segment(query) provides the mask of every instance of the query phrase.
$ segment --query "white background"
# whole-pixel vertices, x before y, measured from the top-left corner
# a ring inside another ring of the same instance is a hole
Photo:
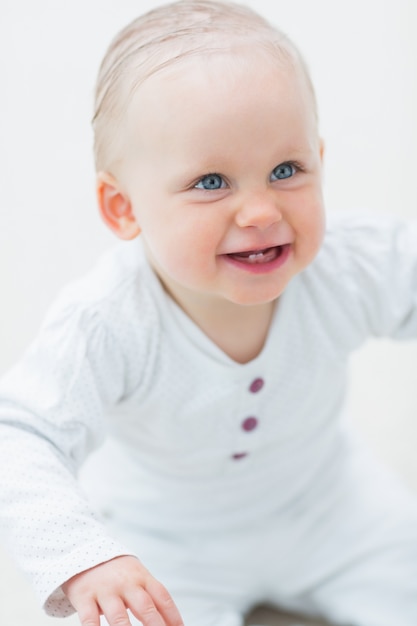
[[[94,81],[99,62],[112,35],[136,15],[161,3],[150,0],[35,0],[0,0],[0,375],[17,359],[35,332],[59,288],[88,269],[101,251],[114,241],[101,222],[96,209],[90,123]],[[317,90],[322,134],[326,143],[325,174],[325,195],[328,211],[362,209],[379,214],[388,212],[417,219],[417,3],[413,0],[349,0],[297,0],[289,1],[248,0],[248,4],[272,20],[291,36],[307,59]],[[368,344],[352,358],[352,389],[350,399],[354,419],[382,456],[404,474],[405,480],[417,489],[417,399],[416,386],[417,346],[414,342],[400,345],[385,340]],[[0,624],[41,626],[57,622],[42,616],[27,584],[6,556],[0,556]],[[78,623],[74,617],[65,623]]]

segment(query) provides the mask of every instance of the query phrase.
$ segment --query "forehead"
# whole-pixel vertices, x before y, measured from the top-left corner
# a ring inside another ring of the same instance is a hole
[[[247,48],[235,48],[227,51],[222,50],[206,55],[194,54],[172,63],[150,76],[136,88],[129,101],[126,111],[126,123],[129,131],[138,130],[145,125],[157,121],[162,125],[169,125],[174,116],[183,115],[187,120],[187,128],[194,122],[204,125],[205,120],[209,121],[214,116],[221,118],[229,114],[234,107],[236,112],[253,111],[258,108],[259,116],[270,107],[277,109],[291,109],[295,114],[315,117],[315,109],[312,94],[301,70],[296,64],[262,51],[253,52]]]

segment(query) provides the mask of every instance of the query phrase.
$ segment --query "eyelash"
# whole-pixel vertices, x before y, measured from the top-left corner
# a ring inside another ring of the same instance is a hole
[[[215,172],[209,172],[201,177],[193,186],[195,188],[201,189],[203,191],[211,191],[210,189],[206,189],[202,187],[201,188],[197,187],[197,186],[205,180],[211,177],[215,177],[220,179],[223,182],[221,183],[225,182],[223,176]],[[214,190],[224,189],[223,188],[225,187],[218,187],[220,188]]]
[[[287,178],[292,178],[296,173],[305,171],[303,167],[301,166],[299,162],[295,161],[285,161],[276,166],[271,172],[271,173],[279,167],[286,166],[284,165],[291,166],[294,170],[294,174]],[[209,172],[201,177],[193,187],[200,189],[203,191],[212,191],[209,189],[199,188],[196,186],[206,179],[210,177],[216,177],[220,178],[225,183],[223,176],[215,172]],[[220,187],[214,191],[216,191],[224,188],[225,187]],[[288,179],[284,178],[283,181]]]
[[[305,171],[304,169],[299,162],[289,160],[291,161],[286,161],[282,163],[281,163],[274,168],[271,173],[275,170],[280,167],[287,166],[291,166],[294,170],[293,175],[288,178],[292,178],[296,173]],[[281,180],[285,180],[287,179],[283,179]]]

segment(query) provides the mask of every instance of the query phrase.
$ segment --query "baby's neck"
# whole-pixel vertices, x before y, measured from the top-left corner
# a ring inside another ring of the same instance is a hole
[[[201,307],[193,307],[190,311],[179,302],[178,303],[207,336],[212,341],[226,354],[235,361],[242,364],[247,363],[257,357],[261,352],[267,338],[275,306],[274,302],[253,306],[244,306],[227,303],[220,307],[205,306]]]
[[[246,363],[252,360],[258,356],[262,350],[267,338],[270,326],[274,308],[272,302],[264,305],[255,307],[242,307],[238,315],[234,315],[229,318],[222,318],[220,323],[216,323],[218,320],[208,320],[207,328],[202,328],[207,335],[231,358],[238,363]]]

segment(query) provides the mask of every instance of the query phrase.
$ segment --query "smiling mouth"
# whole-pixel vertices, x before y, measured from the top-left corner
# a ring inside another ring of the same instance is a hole
[[[278,259],[289,246],[289,244],[283,244],[285,245],[274,246],[259,250],[256,250],[226,254],[229,258],[242,263],[253,265],[268,264]]]

